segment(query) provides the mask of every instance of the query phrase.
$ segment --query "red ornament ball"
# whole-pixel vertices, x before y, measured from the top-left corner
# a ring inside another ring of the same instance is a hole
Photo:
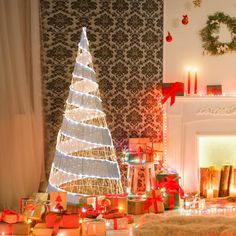
[[[187,25],[189,23],[188,19],[188,15],[183,15],[182,23],[183,25]]]
[[[173,39],[172,35],[171,35],[169,31],[167,37],[166,35],[166,40],[167,42],[171,42]]]

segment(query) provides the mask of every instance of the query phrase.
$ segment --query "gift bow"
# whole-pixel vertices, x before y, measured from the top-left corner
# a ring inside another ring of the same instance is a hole
[[[16,215],[19,214],[15,211],[7,209],[5,209],[1,212],[5,215]]]
[[[166,177],[165,180],[160,183],[157,184],[158,187],[163,188],[163,187],[166,188],[166,192],[169,193],[179,193],[181,198],[184,198],[184,192],[180,185],[179,184],[176,179],[180,178],[179,177],[175,178],[171,175],[170,175]]]
[[[4,209],[2,212],[2,214],[0,214],[0,221],[5,221],[4,218],[6,215],[15,215],[16,217],[16,223],[19,222],[20,222],[20,214],[15,211],[7,209]]]
[[[161,101],[162,104],[164,104],[167,100],[170,96],[171,100],[170,105],[171,107],[175,102],[176,91],[177,92],[184,92],[184,88],[180,86],[183,84],[179,82],[176,82],[172,84],[171,83],[170,88],[162,88],[162,92],[164,96],[164,97]]]

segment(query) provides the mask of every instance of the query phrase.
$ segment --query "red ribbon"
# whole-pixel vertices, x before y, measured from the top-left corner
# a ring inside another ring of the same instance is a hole
[[[117,230],[118,228],[118,221],[115,217],[115,219],[113,219],[114,225],[114,230]]]
[[[175,102],[175,97],[177,92],[184,92],[184,88],[180,86],[183,84],[179,82],[176,82],[169,85],[171,86],[168,88],[162,88],[162,93],[164,97],[161,101],[162,104],[164,104],[167,100],[170,96],[171,100],[170,105],[171,107]]]
[[[149,146],[147,146],[146,149],[146,153],[149,154],[153,154],[153,148]]]
[[[149,210],[149,209],[152,205],[152,204],[154,205],[154,209],[155,213],[158,213],[158,202],[164,202],[164,200],[162,196],[160,195],[156,196],[156,191],[154,190],[152,190],[152,198],[147,198],[145,208],[145,210]]]
[[[15,215],[16,217],[16,223],[19,222],[20,222],[20,215],[15,211],[7,209],[4,209],[2,212],[1,216],[0,221],[4,221],[4,217],[7,215]]]
[[[184,198],[184,192],[180,185],[178,183],[176,179],[177,179],[180,177],[174,178],[173,175],[168,175],[168,176],[164,178],[162,182],[157,184],[158,187],[163,188],[163,187],[166,188],[166,193],[169,194],[169,202],[170,208],[174,208],[174,194],[180,194],[180,197],[183,198]]]

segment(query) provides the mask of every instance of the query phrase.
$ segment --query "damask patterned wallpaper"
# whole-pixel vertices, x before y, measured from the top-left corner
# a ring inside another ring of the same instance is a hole
[[[90,43],[90,50],[93,56],[93,61],[100,89],[104,110],[107,115],[107,122],[112,134],[114,143],[118,151],[127,145],[128,137],[149,137],[162,141],[162,113],[157,103],[157,97],[161,94],[159,85],[162,81],[163,23],[163,0],[40,0],[41,13],[42,59],[43,83],[43,94],[44,102],[47,167],[47,174],[54,157],[57,134],[61,124],[64,106],[68,93],[80,35],[82,26],[86,26]]]

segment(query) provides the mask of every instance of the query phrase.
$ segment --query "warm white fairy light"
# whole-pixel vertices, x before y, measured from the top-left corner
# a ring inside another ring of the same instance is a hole
[[[88,42],[85,28],[83,28],[74,70],[72,74],[73,78],[66,104],[66,109],[61,128],[58,135],[55,157],[49,180],[48,191],[67,191],[69,202],[74,202],[74,199],[78,200],[77,196],[94,194],[115,193],[123,193],[120,178],[120,172],[116,158],[110,131],[107,126],[104,113],[102,110],[102,102],[99,95],[98,86],[96,79],[96,74],[92,65],[92,57],[89,51]]]

